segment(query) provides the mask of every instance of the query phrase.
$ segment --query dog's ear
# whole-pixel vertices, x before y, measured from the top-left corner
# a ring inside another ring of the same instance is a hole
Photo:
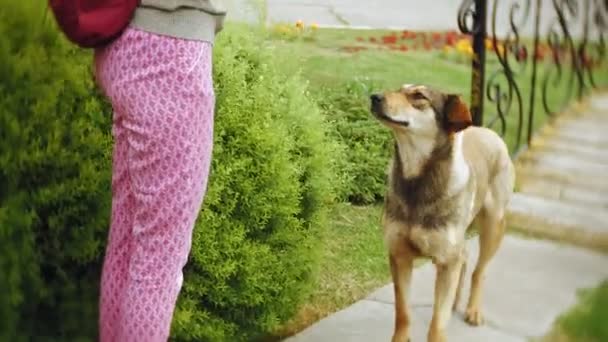
[[[471,114],[468,108],[459,95],[449,94],[446,98],[444,105],[444,125],[446,130],[451,133],[455,133],[460,131],[472,125],[472,119]]]

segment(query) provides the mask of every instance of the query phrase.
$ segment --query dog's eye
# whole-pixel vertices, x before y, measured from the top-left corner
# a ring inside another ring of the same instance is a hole
[[[418,91],[411,94],[413,100],[418,101],[423,100],[427,100],[426,96],[420,92]]]

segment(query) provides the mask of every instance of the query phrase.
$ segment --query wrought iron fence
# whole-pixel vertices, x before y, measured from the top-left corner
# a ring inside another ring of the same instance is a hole
[[[472,36],[474,53],[472,64],[471,95],[471,107],[474,123],[495,128],[504,135],[508,130],[514,152],[530,144],[534,125],[540,115],[551,115],[562,109],[572,99],[580,99],[591,89],[600,86],[594,76],[606,59],[605,35],[608,31],[608,0],[463,0],[458,15],[458,23],[461,31]]]

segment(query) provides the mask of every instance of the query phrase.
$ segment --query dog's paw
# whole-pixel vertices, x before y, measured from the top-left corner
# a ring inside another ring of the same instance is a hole
[[[484,323],[484,319],[480,309],[478,308],[469,308],[466,310],[465,317],[465,321],[469,324],[474,326],[478,326],[483,324]]]
[[[390,341],[395,342],[411,342],[411,338],[407,337],[405,337],[393,336],[392,340]]]
[[[411,338],[409,338],[407,334],[400,333],[396,333],[393,337],[391,341],[394,342],[411,342]]]

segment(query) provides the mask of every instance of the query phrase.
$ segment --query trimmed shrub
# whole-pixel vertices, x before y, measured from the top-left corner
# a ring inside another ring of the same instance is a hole
[[[311,99],[301,78],[296,74],[290,76],[278,70],[275,65],[281,63],[264,45],[263,32],[252,34],[239,27],[228,27],[216,42],[214,58],[217,105],[214,157],[210,182],[203,209],[196,226],[191,257],[185,277],[185,284],[173,325],[173,334],[177,340],[208,341],[227,341],[250,340],[269,332],[291,317],[309,292],[317,264],[317,249],[327,207],[332,200],[332,187],[335,161],[333,157],[340,147],[327,139],[327,126],[319,110]]]
[[[326,210],[333,199],[333,189],[339,182],[333,172],[340,146],[328,139],[328,125],[297,75],[286,75],[274,66],[279,63],[263,45],[261,35],[249,33],[244,29],[226,28],[215,47],[215,70],[217,103],[214,156],[208,192],[195,229],[191,256],[173,325],[173,339],[188,341],[234,341],[257,338],[291,317],[313,284],[317,261],[316,248],[324,227]],[[43,24],[43,12],[32,4],[0,0],[3,9],[0,16],[0,181],[0,340],[15,341],[43,340],[72,341],[96,341],[98,290],[101,261],[106,240],[110,210],[111,111],[94,86],[90,72],[91,52],[77,50],[59,35],[49,19]]]
[[[0,152],[0,341],[38,340],[76,340],[93,337],[97,324],[97,289],[99,265],[109,221],[110,187],[109,159],[110,145],[108,107],[97,97],[89,68],[89,56],[72,48],[57,33],[49,21],[43,22],[43,12],[36,3],[3,0],[0,16]]]
[[[383,198],[386,188],[386,174],[387,166],[393,151],[393,140],[389,130],[372,117],[369,108],[369,97],[376,86],[366,81],[354,81],[337,87],[323,88],[315,95],[323,112],[331,120],[333,128],[332,133],[333,138],[347,147],[344,151],[338,165],[339,173],[345,173],[343,177],[344,181],[340,189],[339,198],[355,204],[368,204],[376,202]]]

